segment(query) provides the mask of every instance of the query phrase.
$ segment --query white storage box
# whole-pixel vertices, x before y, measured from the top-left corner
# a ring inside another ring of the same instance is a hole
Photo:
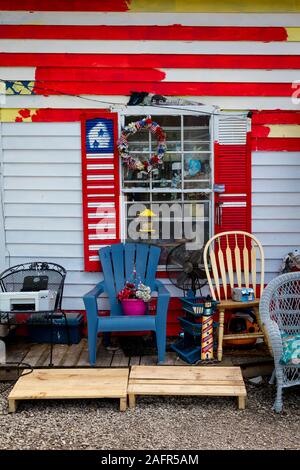
[[[49,311],[54,310],[56,297],[56,292],[49,290],[40,290],[42,291],[20,292],[0,292],[0,312],[7,312],[27,310],[31,311]]]

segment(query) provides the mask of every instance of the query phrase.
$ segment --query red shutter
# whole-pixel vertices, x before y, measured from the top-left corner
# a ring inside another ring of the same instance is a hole
[[[214,147],[215,169],[215,184],[225,184],[225,191],[222,193],[215,193],[215,233],[232,230],[240,230],[251,232],[251,158],[250,119],[245,116],[239,116],[224,115],[216,117],[216,139]]]
[[[119,161],[116,143],[118,134],[117,113],[98,113],[90,116],[86,115],[82,120],[82,184],[83,206],[84,252],[84,265],[86,271],[98,271],[100,268],[98,256],[98,250],[104,245],[120,242],[119,211],[120,197],[119,170]]]

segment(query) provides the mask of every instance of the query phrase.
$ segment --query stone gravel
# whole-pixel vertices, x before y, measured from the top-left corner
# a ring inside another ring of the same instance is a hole
[[[275,388],[265,382],[256,386],[247,382],[248,402],[246,410],[238,411],[235,398],[201,397],[138,397],[136,410],[119,411],[119,401],[115,399],[56,401],[58,400],[21,402],[16,414],[8,414],[7,405],[8,390],[0,394],[0,449],[10,449],[51,450],[55,449],[74,450],[88,449],[105,450],[115,449],[124,450],[140,450],[240,449],[300,449],[300,399],[298,386],[284,391],[284,411],[278,415],[271,410],[275,394]],[[7,383],[0,383],[0,392],[7,388]]]

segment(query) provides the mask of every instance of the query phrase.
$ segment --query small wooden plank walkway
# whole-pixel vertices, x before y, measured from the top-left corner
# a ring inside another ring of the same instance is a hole
[[[141,395],[156,395],[179,396],[183,395],[192,396],[233,396],[238,398],[238,409],[244,409],[245,407],[247,394],[240,367],[233,367],[189,366],[178,368],[174,366],[132,366],[130,373],[128,386],[129,406],[135,408],[136,396]]]
[[[104,368],[100,369],[96,368],[84,369],[52,369],[36,369],[32,371],[25,369],[22,376],[18,380],[8,398],[9,412],[15,412],[19,401],[25,400],[56,399],[81,399],[104,398],[118,398],[120,401],[120,411],[125,411],[127,407],[127,391],[129,368]]]

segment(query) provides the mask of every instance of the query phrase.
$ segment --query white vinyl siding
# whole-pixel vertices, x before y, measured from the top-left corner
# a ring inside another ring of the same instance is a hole
[[[48,260],[63,265],[68,271],[66,280],[63,304],[64,309],[83,309],[82,296],[100,280],[102,274],[83,272],[82,198],[81,193],[81,153],[80,123],[2,123],[4,190],[5,235],[6,243],[6,267],[33,260]]]
[[[102,279],[102,274],[84,272],[83,251],[81,160],[80,122],[71,123],[2,123],[3,192],[4,197],[5,257],[1,264],[0,269],[34,260],[50,261],[63,265],[67,270],[63,306],[67,310],[84,310],[82,296],[98,282]],[[100,303],[101,308],[108,308],[107,300]],[[181,291],[170,288],[173,294],[181,295]],[[0,226],[0,256],[1,256],[1,224]],[[2,251],[4,255],[4,243],[2,243]]]
[[[282,258],[289,252],[296,248],[300,249],[300,152],[265,152],[252,152],[252,230],[262,243],[264,247],[266,259],[266,280],[267,282],[278,274],[281,264]]]

